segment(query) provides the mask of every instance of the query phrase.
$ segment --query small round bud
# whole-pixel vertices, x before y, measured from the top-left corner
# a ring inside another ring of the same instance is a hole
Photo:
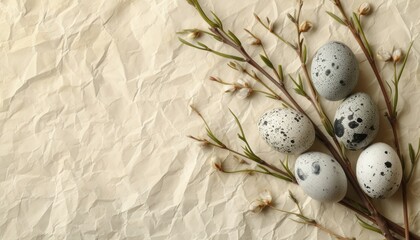
[[[249,87],[249,84],[247,80],[243,79],[238,79],[237,82],[238,85],[242,87]]]
[[[269,25],[269,29],[267,29],[271,32],[274,32],[274,27],[275,27],[273,22],[270,22]]]
[[[209,80],[212,81],[220,82],[220,79],[218,77],[211,76],[210,75]]]
[[[217,157],[212,157],[211,160],[212,166],[215,170],[220,171],[224,172],[223,171],[223,169],[221,159]]]
[[[396,63],[400,61],[402,57],[403,54],[402,53],[401,49],[395,49],[392,54],[392,59],[394,63]]]
[[[263,210],[266,205],[267,204],[265,204],[260,200],[255,200],[251,202],[249,206],[249,211],[253,212],[254,213],[259,213]]]
[[[391,60],[392,60],[392,56],[390,52],[385,50],[381,48],[381,49],[378,50],[377,55],[378,59],[382,61],[387,62]]]
[[[236,96],[241,99],[244,99],[248,97],[252,94],[253,90],[252,89],[248,87],[243,87],[245,88],[241,88],[237,93]]]
[[[188,38],[192,39],[196,39],[200,37],[201,36],[201,32],[197,31],[193,31],[188,34]]]
[[[260,193],[260,197],[262,202],[266,205],[270,205],[272,201],[272,197],[270,192],[271,191],[265,190],[264,191]]]
[[[305,21],[301,23],[299,27],[299,31],[302,32],[307,32],[312,29],[313,25],[312,23],[308,21]]]
[[[257,38],[253,37],[249,38],[249,41],[248,41],[250,45],[258,46],[261,45],[261,40]]]
[[[232,93],[236,91],[237,89],[237,87],[233,85],[225,85],[223,88],[224,92],[227,93]]]
[[[361,15],[369,15],[371,12],[371,7],[369,3],[365,2],[361,4],[358,9],[358,14]]]

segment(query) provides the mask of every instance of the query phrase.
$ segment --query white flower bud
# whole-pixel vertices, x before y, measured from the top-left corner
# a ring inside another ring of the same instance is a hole
[[[260,200],[255,200],[251,202],[249,206],[249,211],[250,211],[257,214],[258,213],[259,213],[263,210],[266,205],[267,204],[265,204]]]
[[[224,92],[227,93],[231,93],[236,91],[238,89],[233,85],[225,85],[223,88]]]
[[[193,31],[188,34],[188,38],[192,39],[196,39],[200,37],[201,35],[202,34],[198,31]]]
[[[247,80],[243,79],[238,79],[237,82],[238,85],[242,87],[249,87],[249,84]]]
[[[270,32],[274,32],[274,27],[275,27],[273,22],[269,23],[269,30]]]
[[[378,59],[381,59],[379,60],[387,62],[390,61],[392,58],[392,56],[390,52],[385,50],[381,48],[381,49],[378,50],[377,55]]]
[[[216,170],[221,171],[223,171],[222,163],[220,158],[216,157],[212,157],[211,160],[212,167]]]
[[[252,89],[247,87],[243,88],[242,88],[237,92],[236,96],[241,99],[244,99],[248,97],[252,94]]]
[[[251,45],[253,45],[257,46],[261,45],[261,40],[257,38],[253,37],[251,37],[248,39],[248,43]]]
[[[402,53],[401,49],[395,49],[392,54],[392,58],[393,62],[397,63],[398,62],[401,60],[403,54]]]
[[[305,21],[301,23],[299,27],[299,31],[302,32],[308,32],[313,26],[313,24],[312,23],[308,21]]]
[[[262,201],[265,205],[270,205],[272,201],[272,197],[270,191],[266,190],[264,190],[264,191],[260,193],[260,197]]]
[[[361,4],[358,9],[358,14],[361,15],[369,15],[371,11],[371,7],[369,3],[365,2]]]

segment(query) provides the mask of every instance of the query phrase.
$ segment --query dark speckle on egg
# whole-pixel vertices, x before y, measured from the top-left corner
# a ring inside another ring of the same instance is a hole
[[[325,73],[327,77],[328,76],[329,76],[331,72],[330,68],[329,70],[328,68]]]
[[[313,162],[312,165],[312,173],[316,175],[320,175],[319,174],[321,170],[321,168],[318,162]]]
[[[388,161],[386,163],[385,161],[385,165],[387,168],[391,168],[392,167],[392,163]]]
[[[352,122],[349,122],[348,126],[352,129],[353,129],[359,126],[360,125],[356,122],[354,121],[350,121]]]
[[[341,117],[341,119],[336,119],[334,123],[334,129],[336,136],[341,137],[344,135],[344,126],[342,124],[343,119],[344,121],[344,117]]]
[[[367,136],[367,134],[361,134],[355,133],[353,136],[352,142],[357,143],[359,143],[363,141]]]
[[[307,177],[307,175],[299,168],[297,168],[297,174],[300,180],[301,179],[303,182]]]

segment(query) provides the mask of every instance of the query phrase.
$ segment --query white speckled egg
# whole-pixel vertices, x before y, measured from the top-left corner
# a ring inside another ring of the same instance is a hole
[[[387,198],[394,194],[399,188],[403,176],[401,163],[397,154],[392,147],[384,143],[375,143],[363,151],[359,157],[357,162],[356,171],[358,183],[366,194],[373,198]]]
[[[341,103],[336,112],[334,122],[334,131],[337,138],[347,149],[356,150],[365,147],[373,141],[378,131],[379,125],[379,118],[378,111],[376,106],[368,95],[364,93],[355,93],[347,98],[346,100]]]
[[[327,43],[318,49],[312,61],[311,72],[313,84],[319,94],[328,100],[335,101],[343,99],[351,93],[355,86],[356,86],[359,74],[359,68],[357,59],[349,47],[340,42],[333,41]]]
[[[345,173],[339,163],[332,157],[326,154],[319,152],[309,152],[299,156],[296,161],[295,166],[295,173],[298,184],[300,185],[305,193],[312,198],[319,201],[332,202],[337,202],[343,199],[347,191],[347,181]]]
[[[278,108],[269,111],[263,114],[258,123],[259,133],[270,146],[281,153],[290,154],[299,154],[311,147],[315,138],[315,131],[310,119],[303,114],[292,109],[282,109]]]

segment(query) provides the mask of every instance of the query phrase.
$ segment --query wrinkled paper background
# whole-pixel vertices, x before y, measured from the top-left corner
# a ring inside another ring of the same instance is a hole
[[[188,108],[192,104],[200,110],[218,135],[236,149],[240,149],[240,143],[236,137],[237,129],[227,108],[237,113],[256,152],[277,166],[284,156],[271,150],[259,137],[255,126],[258,118],[264,111],[278,106],[277,102],[258,95],[242,100],[233,95],[223,94],[221,86],[207,80],[211,76],[219,76],[228,81],[235,81],[243,76],[226,68],[226,60],[180,45],[175,33],[185,28],[206,27],[200,17],[184,0],[66,1],[5,0],[0,2],[0,61],[1,91],[0,186],[0,239],[333,239],[317,229],[298,224],[282,213],[268,210],[258,215],[247,213],[248,204],[265,188],[271,191],[278,208],[295,211],[294,205],[288,198],[288,189],[295,193],[307,214],[342,235],[364,239],[380,239],[380,235],[361,229],[352,212],[337,204],[324,204],[311,200],[296,186],[266,176],[252,175],[225,175],[213,170],[209,161],[213,155],[223,160],[230,169],[241,167],[230,154],[221,150],[201,147],[185,136],[205,137],[204,123]],[[417,37],[420,30],[418,11],[420,4],[417,0],[373,1],[375,15],[363,19],[369,39],[375,50],[381,47],[391,50],[394,46],[407,49],[410,39],[416,41],[401,84],[400,121],[401,141],[406,151],[408,142],[416,143],[420,134],[418,121],[420,92],[418,63],[420,44]],[[202,1],[203,8],[216,11],[229,29],[234,30],[241,39],[248,38],[243,28],[250,29],[261,37],[274,61],[283,64],[285,73],[296,74],[299,69],[298,61],[292,51],[277,41],[257,24],[253,17],[254,12],[277,20],[277,31],[288,37],[293,36],[293,29],[285,16],[294,10],[295,1],[252,0],[248,1]],[[316,29],[305,35],[309,43],[309,55],[313,55],[317,48],[329,40],[343,41],[354,50],[361,66],[361,77],[356,90],[369,92],[384,113],[385,108],[377,85],[362,52],[345,28],[337,24],[325,14],[326,10],[337,12],[329,1],[307,1],[302,17],[313,22]],[[419,207],[420,175],[416,174],[409,188],[411,229],[420,234]],[[402,225],[401,197],[399,192],[391,199],[375,201],[383,213]],[[381,135],[376,140],[392,144],[392,135],[386,120],[381,118]],[[392,66],[379,63],[382,74],[389,81],[392,76]],[[331,118],[338,103],[323,102]],[[356,9],[362,1],[344,1],[347,9]],[[211,46],[229,53],[233,52],[204,38]],[[259,48],[246,46],[254,56],[258,56]],[[314,116],[304,98],[298,101]],[[325,151],[318,142],[312,150]],[[357,158],[358,152],[353,152],[352,159]]]

